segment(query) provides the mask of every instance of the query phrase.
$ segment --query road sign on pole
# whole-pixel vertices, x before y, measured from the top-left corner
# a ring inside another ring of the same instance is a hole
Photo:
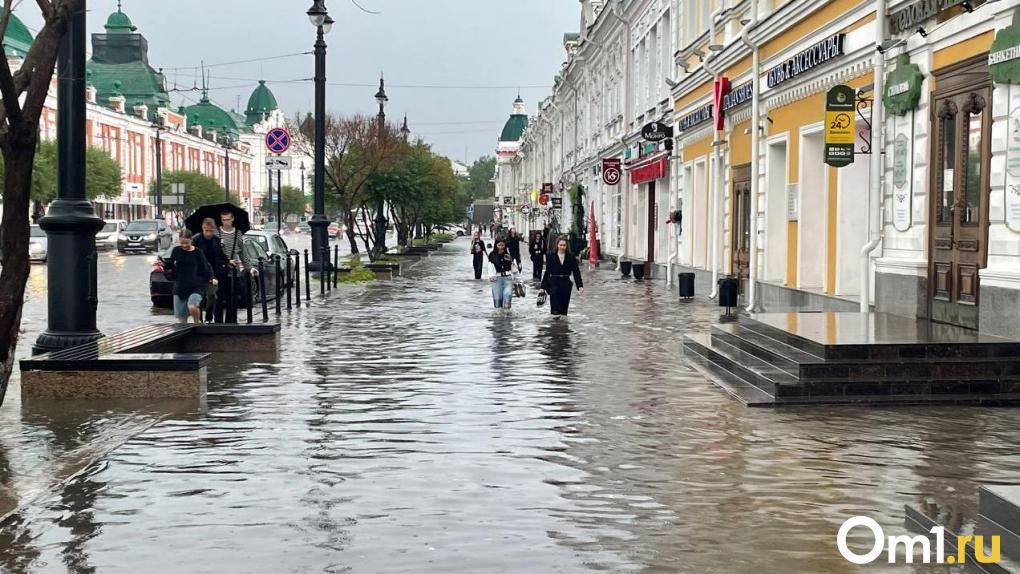
[[[292,158],[289,156],[266,156],[265,165],[267,169],[275,171],[292,169]]]
[[[271,153],[278,154],[282,154],[289,150],[291,143],[291,137],[288,131],[283,128],[273,128],[266,134],[265,141],[266,147]]]

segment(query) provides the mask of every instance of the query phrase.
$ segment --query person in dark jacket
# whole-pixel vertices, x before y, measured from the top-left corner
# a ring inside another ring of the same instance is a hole
[[[174,306],[175,316],[183,323],[187,323],[189,315],[197,323],[202,323],[202,314],[200,306],[206,290],[206,285],[211,282],[215,285],[216,280],[212,274],[212,270],[202,251],[196,248],[192,242],[192,231],[182,228],[179,238],[179,245],[172,250],[169,260],[164,262],[164,268],[174,274]]]
[[[228,260],[223,250],[221,241],[217,234],[216,223],[212,218],[206,218],[202,223],[202,234],[193,237],[193,245],[201,251],[212,268],[213,276],[217,280],[216,284],[211,283],[206,287],[205,296],[202,303],[206,322],[214,322],[218,288],[215,285],[226,284],[228,277]]]
[[[473,259],[474,276],[476,280],[481,280],[484,261],[486,254],[486,247],[485,243],[481,238],[481,231],[476,231],[473,235],[470,249]]]
[[[556,252],[549,254],[546,263],[546,270],[542,282],[541,289],[549,294],[551,314],[556,318],[568,315],[572,288],[576,285],[579,294],[583,293],[583,285],[577,258],[569,251],[567,237],[561,234],[556,243]],[[570,283],[573,276],[574,283]]]
[[[516,262],[519,269],[521,265],[521,258],[520,249],[521,237],[514,228],[510,228],[506,239],[507,249]]]
[[[519,269],[508,248],[505,239],[496,239],[494,248],[489,254],[489,281],[493,283],[492,290],[493,301],[495,309],[511,309],[513,295],[512,291],[515,275],[519,273]]]
[[[543,267],[547,255],[545,247],[545,243],[542,231],[534,231],[529,242],[529,250],[530,256],[533,266],[533,279],[540,280],[543,274]]]

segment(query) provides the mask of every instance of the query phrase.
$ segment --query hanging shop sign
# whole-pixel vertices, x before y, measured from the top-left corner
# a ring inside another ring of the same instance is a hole
[[[636,185],[665,177],[667,169],[667,159],[663,157],[648,163],[639,167],[632,168],[630,172],[630,184]]]
[[[993,81],[1002,84],[1020,84],[1020,8],[1016,8],[1013,13],[1012,24],[998,31],[989,52],[989,66]]]
[[[539,198],[539,203],[544,206],[548,204],[551,197],[547,194],[543,193]]]
[[[509,196],[505,196],[501,199],[503,199],[503,205],[509,206],[513,205],[513,197]]]
[[[661,122],[656,121],[645,125],[642,130],[642,137],[646,140],[652,142],[659,142],[664,140],[673,136],[673,129],[669,126]]]
[[[713,116],[713,104],[707,104],[684,116],[677,122],[677,128],[681,133],[711,120]]]
[[[822,40],[784,62],[770,69],[767,73],[767,86],[772,88],[797,76],[844,54],[845,34],[839,33]]]
[[[730,92],[730,83],[728,78],[723,76],[713,82],[713,94],[714,126],[717,131],[721,131],[725,128],[724,121],[725,119],[724,96]]]
[[[552,205],[552,209],[562,209],[562,203],[563,199],[560,197],[553,197],[552,199],[551,197]]]
[[[895,229],[900,232],[907,231],[911,225],[912,198],[911,171],[912,138],[905,133],[898,133],[894,139],[893,154],[893,224]],[[906,120],[906,130],[912,130],[912,120]]]
[[[855,123],[855,93],[852,87],[844,85],[837,85],[828,91],[826,98],[826,115],[824,160],[826,164],[835,167],[844,167],[853,163],[854,159]]]
[[[956,6],[964,4],[968,0],[917,0],[907,6],[890,14],[888,18],[889,27],[892,34],[898,34],[902,32],[913,32],[923,23],[938,16],[943,12]]]
[[[602,176],[603,182],[607,185],[613,186],[618,185],[622,177],[621,162],[620,158],[604,158],[602,161]]]
[[[886,84],[883,104],[890,113],[901,116],[917,109],[920,100],[923,76],[918,65],[910,63],[910,55],[902,54],[897,57],[896,68],[888,74]]]
[[[541,192],[544,196],[545,195],[553,193],[554,189],[554,184],[552,183],[543,183]]]
[[[520,209],[520,213],[527,216],[531,214],[532,210],[530,206],[528,205],[522,205]]]
[[[751,81],[731,89],[723,96],[722,109],[726,111],[751,101],[753,94],[753,85]]]

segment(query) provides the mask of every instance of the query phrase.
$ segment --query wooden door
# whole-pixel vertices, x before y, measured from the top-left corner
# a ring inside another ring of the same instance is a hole
[[[656,216],[656,181],[650,181],[647,187],[647,203],[648,207],[647,222],[647,262],[646,271],[651,277],[651,267],[655,260]]]
[[[930,317],[933,321],[952,324],[973,329],[978,329],[979,285],[979,270],[986,266],[988,230],[989,174],[991,150],[992,100],[991,82],[987,69],[987,56],[961,63],[935,75],[938,91],[933,94],[931,123],[932,147],[932,165],[929,188],[930,220],[929,281]]]
[[[741,280],[749,278],[750,251],[751,247],[750,227],[751,199],[751,187],[750,164],[733,167],[733,181],[731,211],[733,218],[731,222],[731,272]]]

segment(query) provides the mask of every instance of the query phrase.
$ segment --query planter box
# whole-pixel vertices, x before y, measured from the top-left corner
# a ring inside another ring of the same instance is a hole
[[[378,275],[387,275],[391,278],[401,275],[401,264],[379,263],[368,263],[363,266],[372,271]]]

